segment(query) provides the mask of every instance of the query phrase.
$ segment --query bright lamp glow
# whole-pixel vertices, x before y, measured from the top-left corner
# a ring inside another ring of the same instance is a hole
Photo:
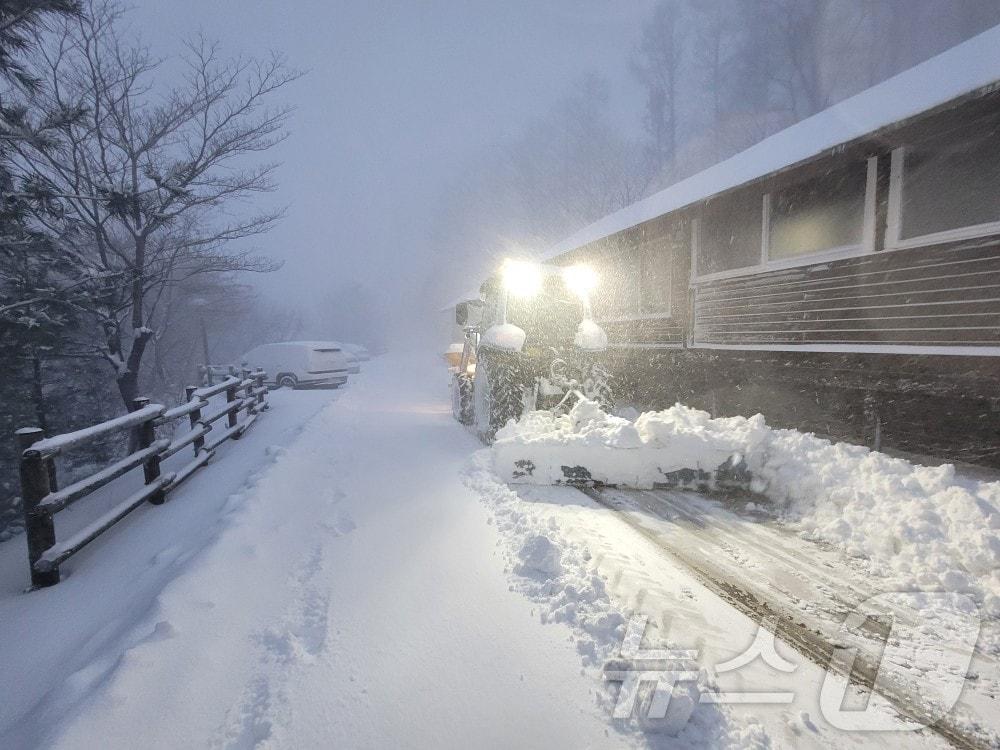
[[[540,267],[536,264],[528,261],[506,260],[502,268],[502,275],[505,288],[511,293],[518,296],[532,296],[538,293],[542,284],[542,273]]]
[[[598,283],[598,276],[594,269],[589,266],[580,264],[568,267],[563,270],[563,275],[565,283],[568,289],[582,298],[586,298],[596,287]]]

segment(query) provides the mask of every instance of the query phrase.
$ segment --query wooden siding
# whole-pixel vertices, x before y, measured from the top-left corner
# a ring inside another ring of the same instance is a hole
[[[666,318],[612,321],[600,321],[601,325],[608,334],[610,344],[617,347],[626,346],[662,347],[667,346],[682,347],[686,338],[683,323],[675,318],[665,317]]]
[[[838,261],[696,284],[694,345],[826,345],[1000,346],[1000,245],[996,242],[945,246],[877,253]]]

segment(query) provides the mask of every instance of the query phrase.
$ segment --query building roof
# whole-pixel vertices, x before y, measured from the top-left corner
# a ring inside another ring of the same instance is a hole
[[[600,219],[542,253],[539,260],[550,260],[570,251],[756,179],[804,161],[842,145],[975,91],[995,85],[1000,79],[1000,26],[996,26],[928,60],[769,137],[735,155],[642,200]]]

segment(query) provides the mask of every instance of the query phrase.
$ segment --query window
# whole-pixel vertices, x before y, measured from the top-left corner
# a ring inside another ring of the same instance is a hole
[[[674,259],[680,257],[690,257],[688,222],[684,219],[674,219],[669,221],[659,223],[652,231],[652,236],[639,248],[639,312],[644,315],[670,315],[673,295],[673,271]]]
[[[593,303],[595,313],[599,318],[629,315],[637,312],[637,293],[640,277],[640,268],[639,259],[636,253],[627,251],[612,257],[600,264],[598,270],[600,282],[594,296]]]
[[[867,166],[862,161],[837,169],[776,191],[770,197],[768,248],[768,261],[789,259],[835,249],[862,245],[864,231]]]
[[[670,314],[672,275],[671,271],[673,254],[671,244],[663,240],[646,243],[640,253],[640,314]]]
[[[704,208],[699,225],[696,262],[697,275],[704,276],[759,265],[761,261],[762,221],[762,192],[758,189],[748,189],[712,200]]]
[[[1000,116],[993,114],[988,117],[954,124],[931,137],[896,151],[893,155],[893,198],[895,239],[900,242],[942,233],[956,233],[967,236],[1000,231]]]

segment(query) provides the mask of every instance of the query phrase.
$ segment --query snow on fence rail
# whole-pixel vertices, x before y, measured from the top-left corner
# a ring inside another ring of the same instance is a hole
[[[17,430],[17,440],[20,453],[20,477],[32,588],[55,585],[60,579],[59,565],[145,502],[160,506],[168,493],[209,462],[218,446],[227,440],[240,438],[268,406],[264,370],[258,369],[229,377],[217,384],[200,388],[186,387],[186,403],[170,409],[143,398],[134,399],[131,413],[80,430],[47,438],[37,426]],[[93,441],[100,436],[127,430],[135,430],[137,449],[93,474],[59,489],[54,458],[65,450]],[[95,521],[62,541],[56,541],[53,515],[139,466],[143,469],[144,485]],[[192,444],[195,458],[176,472],[161,475],[160,462]],[[156,438],[156,428],[187,416],[191,431],[173,440]],[[203,413],[212,398],[225,393],[225,402],[208,414]],[[224,418],[226,427],[215,433],[213,425]],[[210,432],[215,434],[211,442],[205,439]]]

